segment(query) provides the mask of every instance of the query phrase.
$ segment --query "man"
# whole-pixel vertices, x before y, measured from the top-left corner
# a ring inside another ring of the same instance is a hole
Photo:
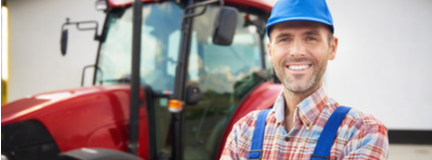
[[[333,36],[333,21],[325,1],[321,0],[280,0],[275,4],[267,25],[267,31],[270,41],[267,45],[270,60],[273,64],[276,74],[283,84],[283,88],[273,107],[267,115],[261,154],[261,159],[310,159],[313,153],[324,127],[330,116],[339,107],[338,103],[328,97],[322,86],[323,82],[323,75],[326,69],[328,60],[335,59],[339,39]],[[387,128],[379,120],[352,107],[345,116],[338,128],[334,140],[330,137],[323,137],[332,140],[331,148],[328,159],[387,159],[388,153],[388,145]],[[239,120],[234,126],[227,140],[221,159],[239,159],[244,160],[249,158],[249,153],[251,149],[252,139],[259,111],[254,111]]]

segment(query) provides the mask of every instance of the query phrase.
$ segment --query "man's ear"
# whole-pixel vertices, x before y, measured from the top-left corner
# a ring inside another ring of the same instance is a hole
[[[273,62],[273,60],[271,50],[271,46],[270,42],[267,42],[267,48],[269,56],[269,60],[272,64]]]
[[[331,60],[335,59],[338,45],[338,39],[337,37],[333,37],[333,38],[330,43],[330,49],[329,58],[327,59]]]

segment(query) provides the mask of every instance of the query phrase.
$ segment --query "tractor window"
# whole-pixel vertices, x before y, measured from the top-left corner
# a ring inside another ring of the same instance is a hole
[[[140,71],[141,79],[141,83],[151,86],[153,90],[157,92],[165,91],[172,91],[174,86],[175,69],[175,65],[177,61],[178,50],[180,43],[180,27],[183,11],[180,7],[173,2],[165,2],[163,3],[157,3],[145,4],[143,7],[143,20],[141,42],[142,46],[141,51],[141,66]],[[97,79],[96,81],[100,84],[105,85],[121,83],[129,83],[131,71],[131,63],[132,41],[133,7],[122,10],[110,12],[107,21],[107,31],[105,39],[101,46],[99,60],[98,64],[99,68]]]
[[[196,159],[203,160],[215,158],[219,143],[230,117],[239,103],[261,80],[256,74],[263,69],[261,44],[263,41],[257,31],[257,27],[253,22],[259,19],[259,16],[241,11],[238,16],[237,25],[233,42],[231,46],[220,46],[212,43],[213,26],[219,7],[215,6],[208,6],[204,14],[194,18],[187,79],[187,84],[198,84],[203,93],[202,99],[195,105],[184,106],[184,160]],[[154,92],[171,93],[174,85],[175,69],[179,50],[181,30],[180,32],[183,9],[174,2],[146,3],[143,8],[141,63],[141,83],[151,86]],[[100,54],[98,61],[99,70],[96,80],[99,85],[106,85],[122,83],[129,83],[131,71],[132,33],[132,7],[109,12],[105,27],[106,35],[101,45]],[[171,113],[167,112],[167,98],[154,98],[155,105],[156,141],[156,149],[157,155],[163,157],[171,155],[172,140],[170,134],[170,119]],[[197,12],[203,8],[196,8]]]
[[[207,10],[204,15],[199,16],[194,19],[191,47],[188,70],[188,84],[198,84],[203,93],[202,99],[195,105],[189,105],[185,107],[185,138],[184,155],[186,160],[199,159],[199,160],[214,159],[225,126],[228,122],[230,116],[242,98],[257,84],[261,81],[255,74],[263,68],[260,44],[262,42],[255,26],[250,21],[259,18],[255,15],[242,12],[238,15],[237,26],[233,42],[231,46],[224,46],[216,45],[212,43],[213,24],[217,14],[219,6],[208,6]],[[201,10],[200,8],[195,10]]]

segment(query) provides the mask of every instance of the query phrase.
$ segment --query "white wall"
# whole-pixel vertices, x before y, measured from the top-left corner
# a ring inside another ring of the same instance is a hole
[[[339,47],[335,61],[329,62],[325,83],[330,96],[342,104],[358,108],[372,114],[384,123],[390,129],[415,129],[432,130],[432,39],[432,0],[328,0],[328,5],[333,15],[335,26],[335,34],[339,39]]]
[[[82,69],[85,65],[94,64],[96,56],[98,44],[93,38],[94,31],[78,31],[75,26],[69,26],[69,40],[66,57],[61,55],[60,48],[61,26],[66,21],[66,17],[69,17],[71,21],[97,20],[102,27],[105,16],[104,12],[95,10],[95,4],[96,0],[8,0],[6,2],[10,12],[10,55],[10,78],[8,98],[8,102],[21,98],[25,96],[48,91],[80,87]]]
[[[432,94],[432,0],[327,0],[335,22],[335,35],[340,38],[339,48],[336,59],[330,63],[325,78],[325,85],[330,96],[342,104],[358,108],[372,114],[386,124],[389,129],[417,129],[432,130],[432,105],[430,101]],[[94,0],[7,0],[10,11],[11,27],[11,65],[9,101],[33,94],[61,89],[79,87],[81,78],[81,71],[83,66],[94,63],[98,44],[93,39],[93,31],[78,32],[74,27],[69,27],[69,40],[68,53],[64,58],[60,53],[60,27],[65,21],[65,17],[70,17],[72,21],[87,20],[98,20],[101,26],[105,15],[94,9]]]

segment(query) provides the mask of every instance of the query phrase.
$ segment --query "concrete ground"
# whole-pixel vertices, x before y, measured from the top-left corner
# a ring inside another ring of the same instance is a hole
[[[389,153],[389,160],[432,160],[432,145],[420,145],[394,144],[390,144]]]

